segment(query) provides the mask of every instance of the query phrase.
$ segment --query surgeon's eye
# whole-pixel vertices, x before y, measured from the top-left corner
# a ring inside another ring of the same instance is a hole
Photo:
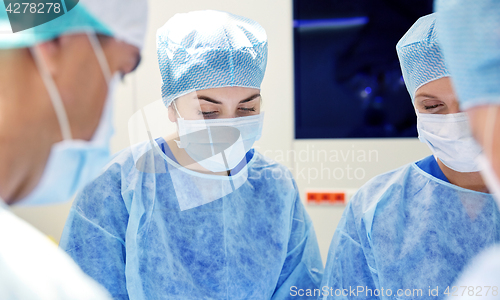
[[[241,114],[250,114],[256,111],[256,108],[254,107],[246,108],[248,107],[241,107],[237,109],[239,110]]]
[[[435,104],[433,105],[424,105],[424,109],[430,113],[438,113],[442,111],[442,108],[445,106],[442,104]]]
[[[203,111],[199,110],[198,113],[198,115],[202,115],[205,119],[216,118],[218,115],[218,111]]]
[[[428,110],[439,107],[441,105],[439,104],[435,104],[437,105],[428,106],[424,106],[425,109]]]
[[[426,111],[430,113],[436,113],[442,110],[445,106],[443,102],[439,100],[430,99],[432,100],[426,100],[422,101],[422,104],[421,104]]]

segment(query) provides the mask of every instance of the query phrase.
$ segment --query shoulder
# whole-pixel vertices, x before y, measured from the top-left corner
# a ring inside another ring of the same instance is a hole
[[[115,171],[119,170],[122,172],[129,172],[135,168],[136,162],[142,159],[143,161],[149,154],[153,153],[149,142],[143,142],[126,148],[113,155],[109,163],[105,167],[103,172],[110,171]]]
[[[128,186],[128,178],[135,178],[134,173],[141,172],[151,174],[158,173],[154,171],[162,165],[165,170],[165,165],[163,160],[156,150],[151,148],[151,143],[149,142],[143,142],[126,148],[113,155],[110,161],[103,169],[100,175],[90,184],[84,189],[87,190],[92,189],[93,186],[101,185],[114,186]]]
[[[0,246],[0,299],[109,299],[106,291],[81,271],[79,267],[61,250],[52,242],[30,225],[20,219],[4,208],[0,207],[0,238],[2,242]]]
[[[263,155],[256,150],[254,156],[249,164],[249,180],[256,179],[267,182],[275,185],[277,184],[285,186],[291,189],[295,190],[297,189],[295,181],[292,174],[289,169],[285,166]]]
[[[303,225],[310,222],[309,218],[300,198],[299,191],[291,171],[285,166],[255,151],[254,156],[249,164],[248,173],[248,182],[255,194],[249,197],[255,204],[255,198],[259,201],[263,201],[267,211],[277,218],[279,211],[286,211],[293,220],[297,221]]]
[[[267,170],[271,171],[276,170],[278,170],[274,172],[278,172],[291,173],[287,167],[277,162],[272,159],[265,156],[259,152],[255,150],[254,156],[251,161],[250,168],[252,170],[258,171]]]
[[[366,212],[374,209],[380,202],[384,201],[395,202],[410,196],[408,194],[414,194],[416,190],[420,189],[420,183],[413,183],[415,175],[420,177],[421,175],[416,170],[414,163],[410,163],[394,170],[376,176],[370,180],[358,190],[351,200],[350,203],[353,213],[358,216],[365,214]]]
[[[73,204],[72,210],[70,212],[70,218],[76,213],[84,215],[86,219],[95,221],[104,219],[109,220],[110,218],[114,219],[118,216],[126,216],[128,213],[127,206],[128,202],[124,201],[123,194],[127,187],[132,186],[134,180],[137,180],[137,176],[138,171],[136,162],[141,159],[148,161],[142,157],[147,156],[149,149],[146,143],[142,143],[127,148],[115,154],[107,165],[103,169],[101,174],[83,188],[77,195]]]

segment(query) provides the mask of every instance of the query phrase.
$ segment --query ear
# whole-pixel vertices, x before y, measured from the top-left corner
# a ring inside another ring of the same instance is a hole
[[[171,103],[168,107],[168,117],[170,121],[174,123],[177,122],[177,116],[172,104]]]
[[[59,64],[59,60],[62,50],[61,41],[60,37],[52,40],[41,43],[34,46],[35,49],[40,56],[47,67],[51,75],[54,76],[58,69]]]

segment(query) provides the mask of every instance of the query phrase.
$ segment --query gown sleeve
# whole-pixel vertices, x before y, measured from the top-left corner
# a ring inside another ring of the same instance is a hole
[[[60,247],[70,255],[83,271],[102,285],[110,292],[114,299],[128,299],[125,272],[125,235],[128,219],[128,211],[121,196],[121,170],[119,164],[113,164],[100,176],[78,194],[71,209],[61,238]]]
[[[379,299],[374,295],[376,288],[374,281],[374,277],[377,273],[376,269],[369,265],[366,257],[370,257],[370,249],[365,237],[357,229],[355,216],[353,212],[352,203],[356,198],[355,196],[346,208],[334,234],[329,250],[325,271],[322,283],[321,297],[317,299],[327,300],[328,299]]]
[[[280,275],[276,289],[271,299],[317,299],[317,293],[315,298],[312,293],[310,296],[307,292],[314,293],[315,288],[318,291],[323,272],[323,266],[315,232],[313,226],[312,222],[300,198],[298,190],[294,181],[295,193],[295,197],[291,219],[291,230],[288,245],[287,255]]]

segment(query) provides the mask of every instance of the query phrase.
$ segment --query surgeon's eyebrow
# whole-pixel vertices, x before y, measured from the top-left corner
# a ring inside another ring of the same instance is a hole
[[[199,100],[203,100],[216,104],[221,104],[223,103],[219,101],[206,96],[199,96],[197,97]],[[244,99],[239,102],[240,104],[245,103],[246,103],[255,99],[261,96],[260,94],[256,94]]]
[[[203,100],[216,104],[222,104],[222,102],[218,101],[208,97],[204,96],[199,96],[197,97],[199,100]]]
[[[240,104],[249,102],[255,99],[256,98],[261,97],[261,95],[260,94],[257,94],[253,95],[246,99],[242,100],[239,102]]]
[[[433,95],[424,93],[420,93],[415,96],[416,97],[424,97],[429,98],[436,99],[437,97]]]

